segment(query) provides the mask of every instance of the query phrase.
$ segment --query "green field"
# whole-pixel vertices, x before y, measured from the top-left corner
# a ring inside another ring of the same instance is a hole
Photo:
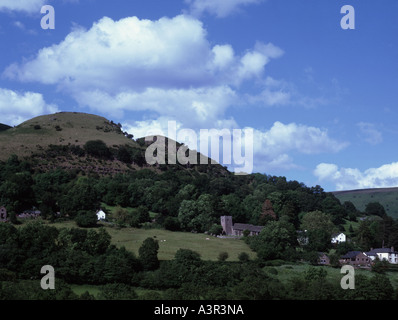
[[[223,239],[214,237],[201,233],[179,232],[174,232],[161,229],[148,229],[126,228],[120,228],[112,227],[105,223],[101,223],[112,238],[111,242],[118,247],[124,246],[127,250],[134,252],[138,257],[138,249],[146,238],[151,237],[159,241],[159,249],[158,256],[159,260],[168,260],[173,259],[175,254],[180,248],[185,249],[190,249],[198,252],[203,260],[211,260],[216,261],[220,252],[227,252],[229,256],[228,261],[238,261],[238,255],[242,252],[246,252],[252,260],[256,257],[256,253],[252,251],[244,241],[239,239]],[[77,228],[76,224],[72,221],[64,222],[50,224],[58,228],[64,227],[71,228]]]
[[[252,251],[243,240],[233,239],[222,239],[202,234],[198,234],[183,232],[174,232],[158,229],[142,229],[126,228],[118,230],[111,228],[106,229],[112,235],[112,243],[119,247],[123,245],[126,249],[138,254],[138,250],[144,240],[148,237],[153,237],[159,241],[159,251],[158,256],[160,260],[168,260],[173,258],[178,249],[190,249],[198,252],[203,260],[217,260],[218,255],[222,252],[226,252],[230,255],[227,261],[238,261],[238,255],[242,252],[247,252],[252,260],[257,255]]]

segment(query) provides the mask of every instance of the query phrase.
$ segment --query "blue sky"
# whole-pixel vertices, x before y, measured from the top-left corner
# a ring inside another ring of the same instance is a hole
[[[166,134],[168,120],[176,121],[178,128],[205,129],[239,129],[250,128],[254,130],[254,172],[286,176],[288,180],[297,180],[309,186],[320,184],[326,191],[398,186],[398,104],[398,2],[394,0],[379,2],[372,0],[325,1],[313,0],[151,0],[142,1],[120,0],[114,1],[92,0],[1,0],[0,8],[0,122],[14,125],[38,115],[62,111],[79,111],[97,114],[123,124],[124,129],[138,137],[159,131]],[[39,10],[47,3],[55,8],[55,30],[43,30],[39,24],[43,16]],[[339,23],[344,16],[339,10],[347,3],[355,8],[355,30],[343,30]]]

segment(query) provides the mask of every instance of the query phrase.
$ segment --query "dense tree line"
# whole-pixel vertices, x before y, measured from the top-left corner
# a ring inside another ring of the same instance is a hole
[[[96,224],[95,213],[102,203],[119,207],[114,213],[114,217],[120,225],[138,227],[150,220],[149,211],[156,213],[156,225],[173,231],[188,231],[220,233],[220,215],[231,215],[235,222],[263,225],[276,221],[291,235],[297,230],[306,230],[309,241],[308,249],[315,251],[327,250],[332,233],[344,230],[343,225],[347,221],[357,221],[358,216],[365,214],[378,218],[361,221],[357,230],[351,230],[350,237],[356,239],[356,244],[364,250],[382,245],[398,247],[398,223],[386,214],[384,208],[378,203],[369,203],[364,213],[359,212],[351,202],[341,203],[333,194],[325,192],[320,186],[308,187],[296,181],[289,181],[285,178],[261,174],[253,174],[245,176],[235,176],[220,166],[208,165],[198,165],[191,168],[183,168],[178,165],[167,165],[157,172],[149,168],[103,177],[96,174],[85,174],[59,169],[46,172],[34,171],[29,163],[12,156],[4,163],[0,163],[0,204],[6,206],[11,218],[15,223],[15,215],[35,206],[41,210],[43,219],[53,219],[59,217],[75,219],[79,226],[88,227]],[[98,156],[106,156],[106,146],[100,141],[93,141],[85,145],[85,152],[99,152]],[[272,233],[273,224],[265,229]],[[293,242],[289,245],[294,248],[297,244]],[[252,248],[257,247],[253,241]]]

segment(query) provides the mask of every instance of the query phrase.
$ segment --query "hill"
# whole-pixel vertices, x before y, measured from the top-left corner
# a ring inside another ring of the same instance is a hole
[[[43,115],[24,122],[17,126],[4,131],[0,131],[0,161],[6,161],[11,155],[15,155],[30,162],[34,169],[42,171],[47,171],[55,168],[74,169],[87,172],[88,171],[111,173],[124,171],[129,169],[123,161],[109,161],[105,158],[98,161],[92,157],[84,155],[83,148],[88,141],[101,140],[117,155],[120,145],[142,154],[142,147],[129,136],[121,130],[121,125],[95,115],[75,112],[61,112],[55,114]]]
[[[50,145],[76,145],[83,146],[88,140],[98,139],[103,140],[108,146],[127,144],[133,147],[139,147],[137,143],[132,140],[127,138],[122,132],[120,126],[102,117],[89,114],[73,112],[63,112],[54,114],[40,116],[24,122],[16,127],[0,132],[0,160],[6,160],[10,154],[15,154],[22,157],[39,153]]]
[[[5,124],[0,123],[0,132],[3,131],[7,130],[11,128],[12,128],[12,127]]]
[[[135,170],[139,170],[144,167],[153,170],[159,170],[157,166],[150,167],[146,165],[145,156],[146,143],[144,138],[134,140],[132,135],[123,131],[121,125],[100,116],[85,113],[71,112],[62,112],[54,114],[44,115],[26,121],[15,127],[4,126],[3,132],[0,126],[0,161],[6,161],[12,154],[29,162],[35,170],[45,172],[57,168],[87,172],[94,172],[105,175]],[[87,150],[86,143],[100,140],[106,144],[106,149],[100,151],[100,146],[93,144],[91,152]],[[226,171],[222,166],[217,166],[217,170]],[[183,166],[177,166],[183,170]]]
[[[381,203],[384,207],[388,215],[396,219],[398,218],[398,187],[394,188],[387,188],[365,189],[354,190],[344,191],[336,191],[332,193],[343,203],[346,201],[351,201],[355,205],[357,209],[361,211],[365,211],[366,205],[371,202],[377,202]]]

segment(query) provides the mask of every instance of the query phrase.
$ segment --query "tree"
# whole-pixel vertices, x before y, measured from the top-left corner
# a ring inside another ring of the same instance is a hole
[[[244,262],[246,262],[250,260],[250,259],[249,255],[245,252],[241,252],[238,256],[239,261]]]
[[[84,146],[85,151],[90,155],[94,157],[102,158],[106,159],[110,159],[112,158],[112,154],[106,144],[101,140],[90,140],[92,141],[87,141],[85,145]]]
[[[177,263],[186,267],[190,269],[200,266],[202,262],[200,256],[200,254],[195,251],[188,249],[179,249],[176,253],[174,258]]]
[[[76,220],[75,221],[79,227],[88,228],[96,226],[97,222],[97,216],[95,212],[93,211],[79,211],[77,215],[74,220]]]
[[[221,261],[226,261],[228,259],[229,255],[227,252],[220,252],[220,254],[218,256],[218,260]]]
[[[277,217],[273,209],[271,201],[268,199],[267,198],[263,204],[261,213],[259,221],[260,226],[261,225],[265,225],[268,221],[272,221],[277,219]]]
[[[128,164],[132,162],[132,156],[128,149],[124,146],[120,146],[118,150],[116,158],[120,161],[125,163]]]
[[[358,243],[363,250],[368,250],[373,246],[374,240],[370,227],[371,222],[367,220],[363,220],[359,225],[356,232],[356,239]]]
[[[94,211],[98,209],[100,203],[99,198],[99,194],[95,187],[94,188],[95,183],[94,179],[85,177],[79,177],[77,181],[70,184],[67,192],[60,200],[60,208],[62,214],[67,214],[72,217],[76,215],[78,211]]]
[[[149,237],[145,239],[143,243],[139,249],[139,257],[141,261],[143,268],[148,271],[151,270],[156,270],[159,266],[158,254],[159,246],[158,241],[157,241],[150,237]]]
[[[258,236],[248,238],[249,244],[252,249],[257,252],[259,258],[263,260],[283,259],[287,258],[292,253],[297,242],[296,235],[296,231],[293,225],[286,223],[278,221],[271,221],[265,226]]]
[[[101,290],[99,294],[99,299],[102,300],[130,300],[137,299],[137,294],[131,286],[125,284],[115,283],[111,283],[105,285],[101,287]]]
[[[381,217],[385,217],[386,216],[386,212],[384,207],[378,202],[372,202],[367,204],[365,210],[366,214],[371,215],[376,215]]]
[[[331,235],[336,231],[336,228],[332,221],[330,215],[325,213],[321,211],[311,211],[313,212],[306,213],[302,219],[301,229],[303,230],[312,231],[319,230],[325,233],[329,236],[329,239],[331,239]]]

